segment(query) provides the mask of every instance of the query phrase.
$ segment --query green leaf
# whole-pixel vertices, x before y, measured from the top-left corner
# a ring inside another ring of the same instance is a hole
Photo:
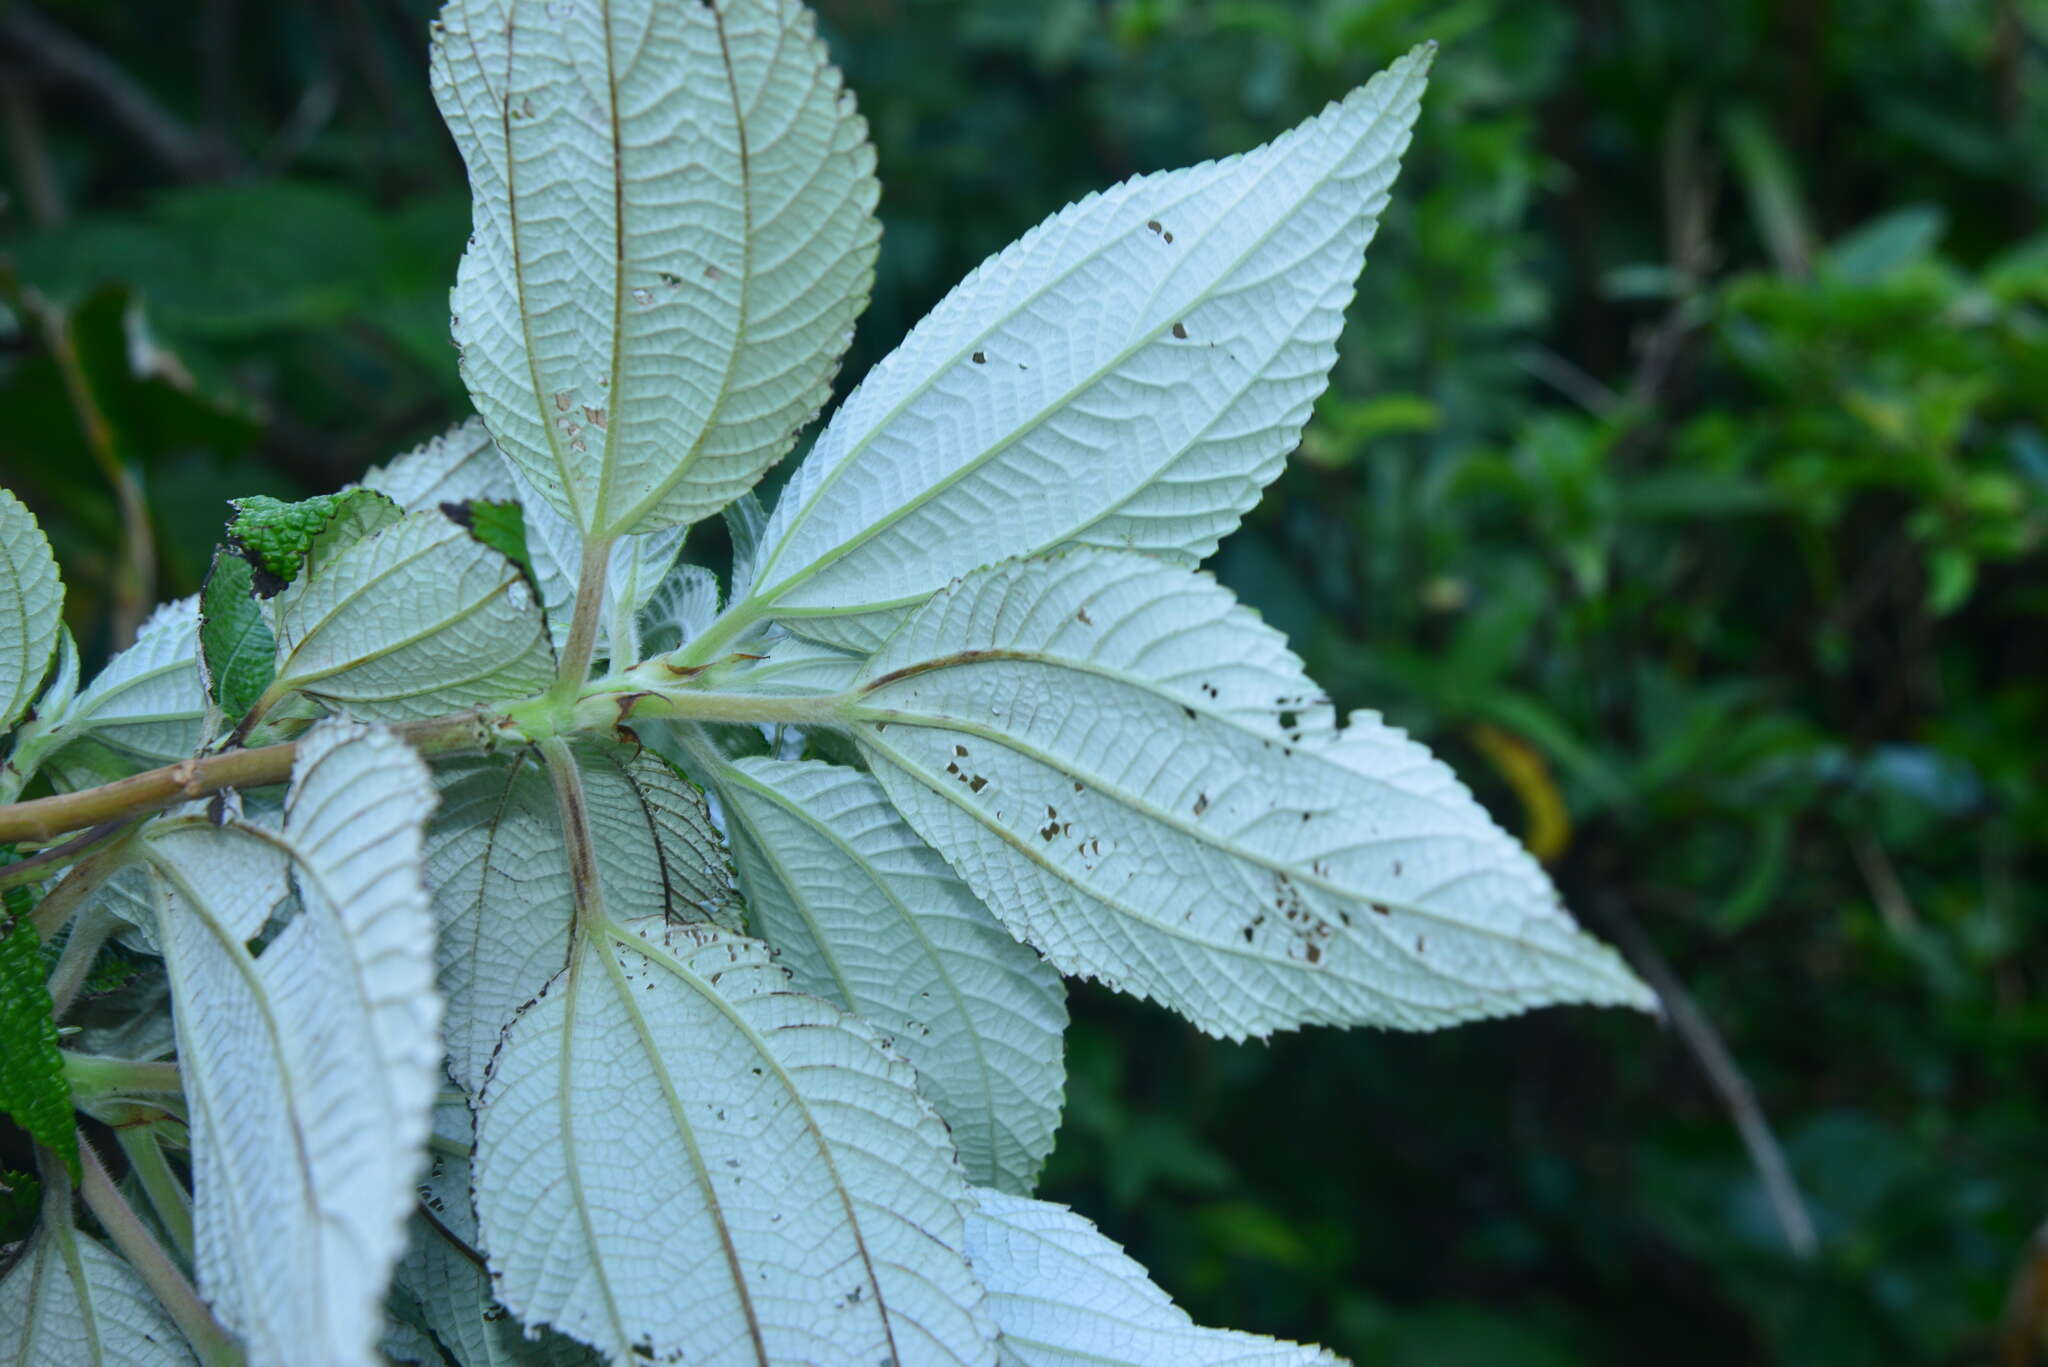
[[[878,243],[873,149],[805,8],[794,0],[614,0],[602,6],[561,6],[537,0],[449,0],[437,28],[432,67],[435,96],[467,164],[474,198],[473,233],[453,294],[463,379],[505,455],[582,534],[604,537],[696,522],[750,487],[819,410],[871,284]]]
[[[524,572],[530,585],[534,583],[534,566],[528,543],[526,521],[519,503],[513,500],[498,501],[477,499],[463,502],[445,502],[439,505],[441,512],[464,528],[480,543],[498,552]]]
[[[1565,1001],[1650,1007],[1653,998],[1615,954],[1576,927],[1541,868],[1425,749],[1368,712],[1343,727],[1281,638],[1206,576],[1135,554],[1089,550],[1000,565],[968,576],[921,608],[863,670],[860,701],[845,711],[876,776],[905,817],[1012,930],[1063,969],[1169,1005],[1212,1034],[1238,1038],[1313,1023],[1428,1029]]]
[[[355,541],[397,519],[398,510],[391,500],[370,489],[352,489],[290,503],[266,496],[254,496],[229,501],[236,514],[225,531],[230,545],[248,560],[256,572],[255,587],[260,596],[271,598],[296,579],[310,560],[325,560]]]
[[[0,1108],[34,1139],[62,1155],[75,1178],[79,1172],[76,1128],[45,976],[48,969],[37,930],[26,917],[12,916],[0,938]]]
[[[58,642],[64,591],[50,546],[29,510],[9,491],[0,487],[0,733],[11,727],[27,708],[48,669]]]
[[[1245,155],[1131,180],[1066,208],[974,271],[849,395],[780,496],[746,578],[759,612],[833,643],[873,650],[912,606],[979,564],[1074,543],[1141,549],[1188,562],[1205,558],[1282,469],[1336,360],[1335,341],[1418,111],[1434,47],[1422,47],[1298,128]]]
[[[274,676],[275,643],[265,613],[254,596],[255,566],[241,555],[224,548],[217,551],[200,596],[198,635],[201,667],[210,696],[230,724],[240,719],[266,690]]]

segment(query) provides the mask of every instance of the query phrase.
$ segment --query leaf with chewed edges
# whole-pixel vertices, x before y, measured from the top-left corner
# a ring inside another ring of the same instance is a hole
[[[1346,310],[1415,119],[1434,45],[1410,53],[1344,100],[1256,151],[1199,166],[1136,178],[1070,206],[976,269],[847,398],[779,498],[750,574],[753,609],[821,639],[872,650],[912,606],[975,566],[1074,543],[1139,549],[1193,561],[1207,556],[1279,472],[1327,381]]]
[[[1000,1330],[1003,1367],[1343,1367],[1328,1350],[1243,1332],[1200,1327],[1151,1280],[1145,1270],[1087,1220],[1064,1206],[988,1190],[977,1190],[977,1207],[968,1217],[968,1249]]]
[[[818,998],[793,992],[764,945],[709,926],[666,927],[658,921],[594,939],[507,1032],[480,1106],[474,1182],[479,1225],[501,1299],[530,1323],[548,1323],[622,1361],[686,1359],[700,1367],[812,1363],[995,1364],[994,1335],[961,1248],[966,1191],[940,1119],[918,1095],[911,1066],[879,1046],[871,1029]]]
[[[947,1121],[970,1182],[1029,1192],[1053,1143],[1064,1088],[1063,1037],[1067,1021],[1063,984],[1054,970],[1008,932],[898,816],[875,779],[850,769],[811,762],[741,759],[719,769],[717,781],[757,933],[777,950],[799,988],[834,1000],[893,1036],[895,1045],[918,1070],[920,1088]]]
[[[429,831],[426,858],[437,923],[440,981],[448,1002],[445,1030],[450,1073],[473,1093],[482,1086],[489,1058],[512,1017],[566,964],[575,905],[562,829],[547,775],[531,752],[450,762],[438,768],[442,802]],[[659,914],[678,921],[707,920],[738,928],[737,908],[723,849],[699,791],[655,756],[593,741],[577,745],[596,855],[613,909],[622,915]]]
[[[818,411],[871,283],[878,240],[874,159],[863,122],[798,0],[620,0],[567,6],[540,0],[449,0],[437,26],[432,62],[435,96],[467,164],[473,195],[473,234],[454,289],[455,331],[465,383],[505,454],[581,532],[602,537],[696,522],[751,486]]]
[[[418,719],[540,692],[552,681],[554,663],[540,610],[518,567],[438,510],[415,512],[349,545],[276,601],[276,678],[265,697],[275,699],[294,690],[354,716],[380,720]]]
[[[373,1362],[386,1280],[402,1251],[440,1074],[439,997],[433,982],[433,922],[421,876],[422,828],[434,796],[426,766],[387,730],[329,721],[302,738],[281,829],[190,824],[184,846],[149,840],[145,855],[159,894],[158,935],[174,990],[180,1072],[192,1129],[196,1279],[201,1293],[258,1362],[304,1361],[309,1344],[336,1367]],[[290,864],[301,907],[258,953],[248,947],[275,901],[271,881],[214,854],[221,841],[272,849]]]
[[[509,469],[480,418],[472,418],[363,476],[363,486],[382,493],[406,512],[437,508],[446,503],[507,500],[517,497]]]
[[[54,556],[32,513],[10,492],[0,487],[0,735],[27,709],[47,671],[58,644],[64,593]]]
[[[1131,553],[1081,550],[979,570],[925,604],[864,668],[859,699],[844,711],[877,777],[908,821],[1011,928],[1063,969],[1172,1006],[1209,1033],[1235,1038],[1313,1023],[1426,1029],[1563,1002],[1651,1006],[1652,996],[1613,952],[1578,929],[1542,869],[1424,747],[1365,712],[1343,729],[1282,638],[1207,576]]]
[[[470,1162],[446,1153],[435,1153],[419,1186],[420,1211],[412,1219],[410,1242],[393,1280],[403,1295],[407,1295],[421,1325],[461,1367],[590,1367],[599,1361],[586,1347],[544,1329],[532,1339],[496,1300],[479,1246],[470,1190]],[[465,1105],[440,1107],[436,1132],[468,1149],[473,1143],[471,1117]],[[416,1360],[424,1367],[442,1367],[439,1352]]]
[[[182,1367],[195,1361],[181,1334],[134,1270],[113,1252],[74,1228],[68,1218],[46,1222],[0,1281],[0,1323],[13,1341],[1,1350],[11,1367]]]

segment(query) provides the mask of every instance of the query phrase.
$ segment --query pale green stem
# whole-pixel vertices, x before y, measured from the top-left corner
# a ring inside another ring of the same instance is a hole
[[[89,1144],[80,1139],[81,1174],[80,1195],[106,1233],[169,1314],[205,1367],[242,1367],[246,1360],[240,1346],[230,1337],[199,1298],[191,1282],[124,1199]]]
[[[171,1062],[139,1061],[65,1051],[63,1055],[66,1081],[75,1097],[88,1100],[117,1095],[142,1095],[181,1093],[182,1085],[178,1064]]]
[[[119,919],[103,907],[93,907],[76,921],[48,981],[53,1019],[61,1021],[76,997],[99,954],[120,924]]]
[[[108,878],[126,863],[133,832],[128,833],[91,851],[78,860],[57,884],[36,906],[31,914],[32,921],[43,940],[48,941],[69,922],[74,914]],[[95,954],[104,938],[102,934],[100,942],[89,946]]]
[[[589,538],[585,540],[572,618],[562,652],[556,685],[550,696],[564,701],[576,695],[587,682],[595,649],[597,631],[602,619],[604,592],[614,538]]]
[[[673,657],[677,665],[700,666],[716,660],[724,649],[767,615],[767,605],[750,597],[729,607],[702,633],[685,644]]]
[[[157,1138],[155,1125],[137,1124],[117,1128],[114,1133],[154,1213],[175,1244],[181,1261],[187,1266],[191,1264],[195,1248],[190,1196],[170,1165]]]

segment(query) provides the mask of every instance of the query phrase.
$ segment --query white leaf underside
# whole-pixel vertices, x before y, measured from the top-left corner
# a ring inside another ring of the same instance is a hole
[[[1001,1332],[1004,1367],[1343,1367],[1327,1350],[1241,1332],[1200,1327],[1147,1277],[1145,1270],[1087,1220],[1061,1205],[980,1189],[967,1224],[968,1252],[989,1295],[989,1306]]]
[[[1014,938],[901,820],[874,779],[853,770],[817,763],[744,758],[721,769],[718,785],[756,929],[777,952],[798,988],[834,1000],[886,1033],[918,1072],[920,1088],[947,1122],[971,1183],[1029,1191],[1052,1144],[1064,1091],[1063,1036],[1067,1021],[1063,986],[1056,971]]]
[[[0,735],[15,722],[29,706],[57,648],[64,591],[50,546],[29,510],[9,491],[0,487]]]
[[[1063,969],[1172,1006],[1208,1032],[1235,1038],[1312,1023],[1425,1029],[1567,1001],[1648,1006],[1652,997],[1611,951],[1578,930],[1539,866],[1424,748],[1365,712],[1342,731],[1283,640],[1205,575],[1131,553],[1081,550],[979,570],[920,609],[863,671],[865,698],[848,713],[879,780],[909,822],[1013,930]]]
[[[401,1293],[412,1297],[425,1327],[461,1367],[579,1367],[599,1361],[587,1348],[544,1329],[533,1339],[526,1338],[523,1327],[497,1305],[486,1268],[480,1261],[478,1233],[470,1193],[470,1162],[437,1152],[418,1187],[422,1211],[412,1219],[410,1243],[393,1279]],[[448,1136],[468,1147],[474,1141],[468,1108],[456,1107],[460,1112],[460,1134]],[[443,1367],[437,1352],[418,1360],[422,1367]]]
[[[407,512],[438,508],[447,503],[511,500],[517,497],[511,475],[481,419],[474,417],[366,474],[361,484],[383,494]]]
[[[541,613],[517,568],[437,510],[412,513],[340,550],[303,584],[276,601],[277,665],[273,692],[295,690],[358,717],[379,720],[418,719],[540,692],[552,681],[553,659]]]
[[[389,732],[336,721],[315,727],[301,742],[282,832],[243,826],[201,833],[215,841],[261,841],[289,854],[302,908],[257,956],[245,947],[268,899],[245,886],[251,879],[205,843],[167,849],[152,841],[148,858],[161,898],[158,933],[175,992],[179,1062],[192,1125],[197,1283],[224,1323],[244,1339],[253,1362],[372,1363],[386,1281],[401,1252],[439,1076],[438,999],[433,983],[432,919],[420,878],[422,825],[432,803],[432,785],[422,763]]]
[[[975,566],[1072,543],[1133,548],[1195,560],[1207,556],[1281,469],[1335,360],[1335,342],[1417,111],[1431,50],[1422,47],[1322,114],[1254,152],[1192,168],[1136,178],[1070,206],[982,265],[943,301],[843,404],[779,499],[751,574],[752,594],[805,634],[866,650],[878,646],[908,608]]]
[[[764,945],[712,927],[664,927],[659,922],[583,947],[580,957],[508,1030],[479,1109],[475,1207],[501,1298],[528,1322],[551,1324],[621,1361],[681,1358],[701,1367],[807,1363],[993,1364],[993,1334],[961,1249],[965,1189],[940,1120],[916,1094],[911,1067],[878,1046],[872,1030],[819,999],[793,992]]]
[[[180,1367],[195,1360],[178,1330],[134,1271],[113,1252],[70,1226],[44,1225],[0,1282],[0,1324],[15,1342],[0,1350],[10,1367]]]
[[[669,574],[682,547],[687,527],[681,525],[621,537],[609,552],[596,652],[623,667],[640,661],[637,616]],[[554,646],[559,652],[568,638],[581,570],[583,538],[578,528],[524,483],[518,480],[516,496],[522,504],[528,549]],[[612,636],[621,634],[624,640],[614,643]]]
[[[103,767],[80,758],[78,765],[68,764],[64,749],[80,742],[96,743],[118,754],[120,767],[155,767],[191,757],[201,743],[207,700],[198,663],[198,600],[194,596],[161,605],[143,625],[134,644],[115,656],[66,708],[35,724],[39,731],[47,724],[48,734],[37,738],[37,744],[57,750],[51,769],[58,784],[66,788],[104,781]]]
[[[649,598],[638,617],[643,658],[673,651],[708,628],[719,612],[720,595],[717,577],[709,568],[692,564],[677,565]]]
[[[798,0],[572,0],[449,0],[437,28],[432,73],[436,99],[470,170],[474,232],[454,289],[455,333],[466,385],[507,457],[581,530],[601,537],[697,521],[751,486],[819,409],[871,284],[878,239],[873,153],[854,105]]]
[[[448,1005],[445,1033],[451,1075],[473,1094],[483,1086],[486,1066],[510,1020],[566,965],[575,906],[567,853],[549,779],[533,755],[520,754],[458,761],[440,767],[441,804],[429,833],[426,857],[437,922],[440,980]],[[736,929],[738,914],[723,851],[699,792],[653,756],[593,743],[577,747],[593,839],[609,905],[621,916],[659,915],[679,921],[710,920]]]

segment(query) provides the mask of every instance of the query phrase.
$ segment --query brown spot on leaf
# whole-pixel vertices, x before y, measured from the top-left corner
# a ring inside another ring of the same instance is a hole
[[[987,781],[985,777],[977,775],[968,780],[971,791],[978,793],[984,789],[987,785]]]
[[[981,365],[986,364],[987,359],[985,353],[981,351],[977,351],[972,354],[972,360],[974,364]]]
[[[1180,340],[1185,340],[1189,335],[1184,323],[1177,321],[1172,325],[1171,332],[1173,337]]]

